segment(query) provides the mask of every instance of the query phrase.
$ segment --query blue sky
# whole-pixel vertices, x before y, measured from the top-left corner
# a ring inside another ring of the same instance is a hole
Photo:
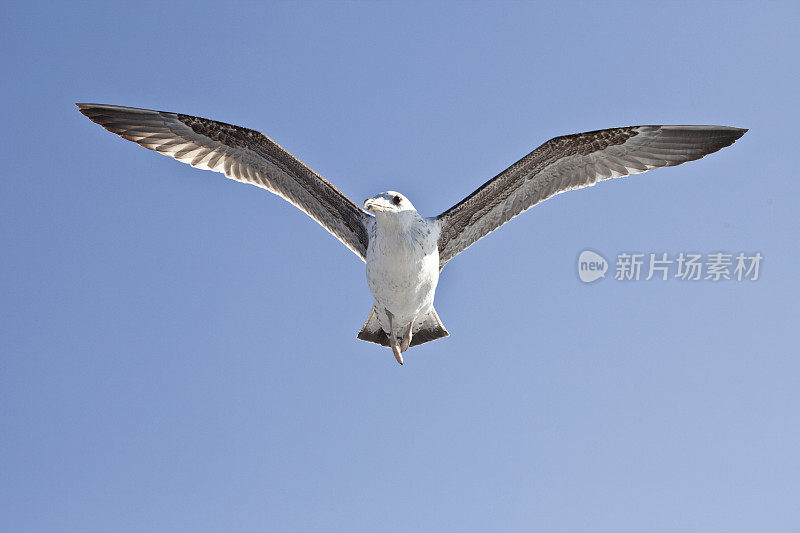
[[[126,5],[54,3],[5,5],[0,31],[4,136],[0,190],[0,528],[4,531],[434,531],[797,531],[800,526],[800,366],[795,335],[798,323],[798,191],[793,163],[797,138],[797,3],[579,3],[505,4],[137,2]],[[354,339],[372,303],[361,261],[294,207],[266,192],[176,163],[111,135],[82,117],[72,104],[81,100],[183,112],[251,127],[269,135],[357,201],[387,189],[400,190],[426,215],[437,215],[545,140],[557,135],[630,124],[720,124],[751,128],[737,144],[703,160],[557,196],[533,209],[456,258],[443,272],[435,306],[452,336],[411,350],[400,368],[389,351]],[[575,262],[585,248],[612,259],[618,252],[760,252],[765,258],[758,282],[579,282]]]

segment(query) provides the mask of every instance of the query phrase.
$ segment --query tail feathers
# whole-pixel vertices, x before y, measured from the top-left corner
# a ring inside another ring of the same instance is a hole
[[[390,347],[388,335],[383,330],[378,320],[375,308],[373,306],[361,330],[357,336],[358,339],[378,344],[386,347]]]
[[[449,332],[446,330],[436,312],[435,309],[431,309],[422,322],[414,332],[412,338],[410,345],[412,347],[418,345],[441,338],[449,336]]]
[[[434,308],[420,321],[415,325],[410,345],[411,347],[441,338],[450,336],[438,316]],[[390,347],[388,335],[383,330],[377,317],[377,313],[374,306],[370,312],[363,327],[357,336],[358,339],[378,344],[386,347]]]

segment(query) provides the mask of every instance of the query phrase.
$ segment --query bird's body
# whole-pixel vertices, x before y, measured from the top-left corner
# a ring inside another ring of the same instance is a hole
[[[370,239],[366,257],[366,267],[367,281],[374,298],[374,307],[377,318],[383,330],[391,339],[395,338],[399,346],[407,348],[414,333],[413,326],[419,318],[427,316],[432,310],[435,292],[439,277],[438,228],[435,220],[423,218],[404,197],[398,193],[391,191],[384,193],[387,205],[391,205],[391,199],[400,198],[406,209],[398,213],[388,212],[380,207],[381,196],[368,201],[370,209],[375,210],[376,216],[370,227]]]
[[[434,218],[422,218],[408,199],[393,190],[365,200],[363,209],[269,138],[256,131],[203,118],[167,112],[99,104],[77,104],[83,114],[95,122],[126,139],[199,168],[221,172],[231,178],[267,189],[297,206],[324,227],[366,263],[367,282],[375,301],[357,338],[390,347],[399,363],[403,363],[402,353],[410,347],[449,335],[432,305],[440,272],[447,262],[492,231],[538,203],[561,192],[593,185],[598,181],[629,175],[699,159],[735,142],[748,130],[722,126],[633,126],[595,131],[553,138],[478,188],[462,201]]]
[[[374,298],[376,308],[390,311],[398,328],[406,326],[418,316],[427,313],[432,307],[439,276],[438,251],[435,238],[431,238],[430,229],[431,224],[426,220],[422,219],[417,226],[406,231],[394,231],[394,228],[381,228],[378,223],[375,230],[375,242],[370,244],[367,255],[366,269],[367,281]],[[379,318],[384,329],[388,332],[388,320],[383,313]]]

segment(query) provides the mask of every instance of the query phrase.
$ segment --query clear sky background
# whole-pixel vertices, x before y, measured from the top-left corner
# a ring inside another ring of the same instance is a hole
[[[3,133],[0,193],[0,531],[422,531],[795,532],[800,530],[800,356],[797,344],[800,263],[797,183],[798,3],[632,3],[450,4],[370,3],[250,4],[191,2],[80,3],[6,4],[0,22]],[[548,200],[479,243],[446,266],[435,305],[451,337],[410,350],[401,368],[388,350],[354,339],[372,304],[361,261],[307,217],[274,195],[148,152],[89,123],[72,104],[80,100],[183,112],[250,127],[270,136],[357,201],[389,188],[405,193],[424,215],[437,215],[545,140],[557,135],[631,124],[719,124],[751,128],[734,146],[697,162],[610,182]],[[619,252],[761,252],[764,262],[757,282],[579,282],[575,262],[586,247],[612,258]]]

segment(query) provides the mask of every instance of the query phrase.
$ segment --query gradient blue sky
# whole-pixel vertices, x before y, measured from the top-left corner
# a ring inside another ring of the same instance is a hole
[[[799,276],[797,171],[798,3],[626,3],[458,4],[368,3],[255,4],[196,2],[6,4],[0,25],[3,119],[0,207],[0,531],[430,531],[787,532],[800,530],[800,365],[797,345]],[[452,337],[411,350],[400,368],[387,350],[354,339],[372,303],[361,261],[298,210],[269,193],[176,163],[109,134],[76,112],[77,100],[184,112],[251,127],[271,136],[357,201],[389,188],[401,191],[426,215],[436,215],[551,136],[640,123],[721,124],[751,128],[737,144],[703,160],[558,196],[496,232],[447,265],[437,293],[437,308]],[[585,247],[603,252],[760,251],[765,258],[758,282],[578,282],[574,261]]]

